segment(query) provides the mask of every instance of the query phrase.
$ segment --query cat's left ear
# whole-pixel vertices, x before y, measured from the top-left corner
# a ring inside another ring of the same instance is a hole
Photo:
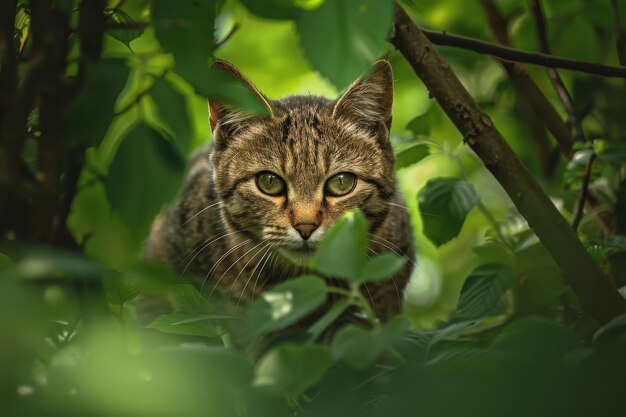
[[[383,123],[389,130],[391,123],[393,95],[393,76],[391,64],[386,60],[382,59],[374,63],[373,67],[369,74],[353,83],[341,97],[337,101],[333,109],[333,118],[343,117],[350,118],[358,122],[369,124],[374,124]]]
[[[216,128],[220,126],[224,129],[236,129],[248,119],[255,116],[247,113],[214,99],[209,99],[210,121],[211,130],[215,133]],[[256,86],[233,65],[223,60],[215,59],[211,66],[224,71],[230,76],[242,82],[244,87],[251,91],[259,100],[266,109],[269,115],[273,114],[271,106],[268,99],[258,90]]]

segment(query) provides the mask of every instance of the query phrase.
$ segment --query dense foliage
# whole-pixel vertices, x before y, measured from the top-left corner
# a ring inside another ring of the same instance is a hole
[[[402,55],[389,42],[396,4],[390,0],[7,0],[0,7],[0,415],[204,416],[501,415],[617,415],[623,408],[626,368],[626,313],[600,321],[579,303],[581,295],[570,288],[567,275],[506,196],[506,184],[499,184],[464,140]],[[213,56],[233,62],[270,97],[309,92],[334,97],[386,53],[395,71],[395,88],[392,142],[397,155],[396,168],[412,219],[418,251],[415,273],[407,290],[404,314],[382,324],[375,319],[362,285],[387,278],[402,268],[407,260],[395,250],[370,258],[364,217],[358,210],[348,213],[334,226],[311,261],[311,274],[277,285],[236,316],[219,315],[203,293],[166,268],[144,262],[140,255],[152,220],[181,188],[187,156],[210,138],[206,98],[215,98],[253,113],[263,109],[247,89],[208,64]],[[624,79],[524,65],[458,48],[440,47],[441,53],[554,203],[585,246],[612,291],[626,294],[626,86]],[[626,65],[626,1],[406,0],[400,4],[421,27],[465,35],[525,50],[551,54],[615,66]],[[175,308],[149,323],[140,323],[134,306],[144,293],[170,301]],[[314,343],[348,308],[360,313],[364,325],[343,327],[327,344]],[[299,332],[292,326],[315,311],[332,296],[333,306]],[[255,351],[238,349],[234,339],[244,339]]]

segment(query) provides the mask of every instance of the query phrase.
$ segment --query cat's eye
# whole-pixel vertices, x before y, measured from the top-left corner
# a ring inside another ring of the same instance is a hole
[[[325,185],[325,190],[328,195],[335,196],[341,196],[345,195],[349,193],[355,188],[356,184],[356,176],[350,173],[344,172],[335,175],[328,180]]]
[[[259,190],[268,195],[273,196],[277,196],[283,194],[286,188],[285,181],[281,177],[271,172],[266,171],[259,173],[256,177],[256,183]]]

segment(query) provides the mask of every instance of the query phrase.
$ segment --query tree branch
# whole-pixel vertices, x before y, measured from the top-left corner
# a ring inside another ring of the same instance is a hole
[[[541,188],[505,141],[488,116],[481,110],[451,69],[449,65],[436,50],[425,35],[411,20],[404,10],[398,7],[396,15],[395,32],[392,42],[405,57],[416,73],[426,85],[431,95],[435,98],[463,136],[465,141],[483,161],[486,166],[503,187],[521,213],[560,267],[564,277],[573,288],[587,314],[602,323],[606,323],[626,310],[626,301],[612,288],[577,237],[573,230],[554,206],[549,197]]]
[[[433,43],[438,45],[455,47],[493,56],[510,61],[527,63],[547,67],[559,68],[573,70],[608,77],[626,78],[626,66],[613,66],[595,63],[588,61],[570,59],[543,53],[536,53],[498,45],[480,40],[460,35],[441,32],[424,29],[420,29],[425,36]]]
[[[579,196],[573,218],[572,223],[572,227],[574,231],[577,231],[584,214],[584,207],[587,200],[588,190],[593,164],[596,158],[596,154],[594,152],[590,157],[585,170],[582,177],[582,181]]]
[[[65,74],[67,63],[69,28],[69,17],[50,0],[39,0],[31,4],[31,20],[34,52],[42,57],[41,68],[34,77],[38,86],[37,97],[39,104],[39,121],[41,132],[37,157],[37,170],[35,175],[37,180],[37,188],[29,215],[30,232],[28,238],[34,242],[53,242],[54,221],[58,208],[61,191],[61,179],[64,172],[67,157],[64,144],[65,134],[65,108],[68,100]]]
[[[564,122],[557,111],[530,76],[527,70],[521,64],[503,60],[499,60],[508,74],[516,90],[531,106],[536,116],[543,124],[555,139],[562,154],[569,160],[572,155],[572,148],[575,142],[570,130]],[[492,0],[484,0],[480,2],[487,17],[493,38],[499,43],[508,46],[510,42],[508,35],[506,20],[500,13]]]
[[[574,130],[574,134],[577,141],[584,141],[585,139],[580,120],[579,120],[570,94],[556,69],[549,66],[546,70],[549,77],[559,98],[563,104]],[[529,7],[534,18],[537,29],[537,34],[540,47],[543,53],[548,54],[552,53],[549,45],[548,38],[547,27],[541,4],[539,0],[528,0]]]

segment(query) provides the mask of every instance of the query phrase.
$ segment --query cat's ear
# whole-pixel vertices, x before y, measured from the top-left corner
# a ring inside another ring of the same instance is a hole
[[[256,116],[235,108],[216,99],[209,99],[210,123],[211,129],[214,133],[219,125],[221,129],[228,131],[237,131],[249,119]],[[258,98],[260,102],[266,109],[268,114],[272,115],[272,108],[268,100],[247,77],[242,74],[235,66],[223,60],[215,59],[211,66],[227,73],[231,77],[241,82],[245,88],[246,88]]]
[[[372,70],[367,75],[353,83],[341,97],[336,102],[333,108],[333,118],[343,117],[350,118],[356,121],[368,124],[374,124],[383,123],[389,130],[391,122],[393,95],[393,77],[392,68],[387,60],[382,59],[374,63]]]

